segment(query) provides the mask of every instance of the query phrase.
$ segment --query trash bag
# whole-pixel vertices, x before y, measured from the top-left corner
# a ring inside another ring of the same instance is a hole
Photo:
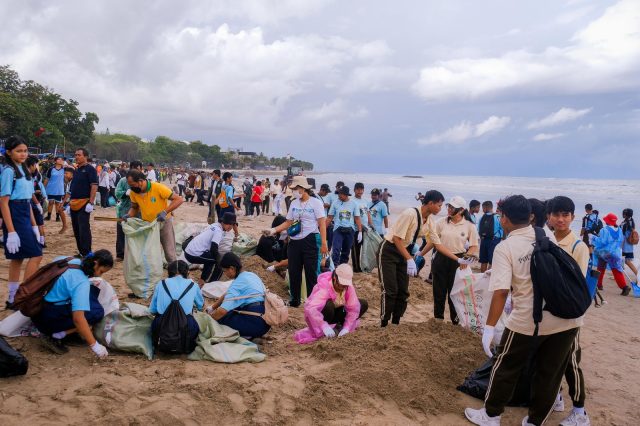
[[[33,325],[31,318],[24,315],[19,311],[16,311],[2,320],[0,323],[0,336],[13,337],[28,336]]]
[[[154,354],[151,332],[151,324],[154,318],[146,306],[133,303],[123,303],[122,309],[111,313],[107,315],[98,323],[93,328],[96,339],[103,345],[110,349],[127,352],[144,354],[148,359],[152,359]]]
[[[119,300],[117,294],[111,285],[107,281],[100,277],[94,277],[89,279],[92,285],[101,290],[98,297],[98,301],[103,308],[105,316],[114,311],[118,311],[120,307]]]
[[[240,256],[250,256],[255,255],[258,243],[255,239],[251,237],[246,234],[240,233],[237,240],[233,244],[232,248],[232,252]]]
[[[182,243],[188,238],[199,234],[210,225],[206,223],[195,223],[177,222],[173,222],[176,246],[176,255],[179,256],[183,253]]]
[[[466,377],[461,385],[457,386],[456,389],[477,399],[484,400],[487,391],[495,358],[494,356],[481,365],[481,366]],[[527,366],[522,372],[518,381],[512,397],[508,405],[514,407],[527,407],[529,404],[531,389],[531,381],[534,361],[530,359]]]
[[[117,202],[116,198],[113,196],[109,196],[108,201],[109,208],[110,207],[112,207],[116,206]]]
[[[8,377],[22,375],[26,375],[28,368],[28,360],[21,353],[16,350],[4,340],[4,338],[0,337],[0,377]]]
[[[125,235],[125,256],[123,266],[123,270],[125,281],[134,294],[138,297],[146,299],[152,295],[156,283],[163,278],[163,255],[160,241],[159,224],[155,220],[150,223],[137,218],[132,218],[122,222],[122,228]]]
[[[377,257],[379,248],[383,240],[375,231],[371,230],[363,233],[363,241],[360,256],[360,267],[363,272],[370,272],[377,267]]]
[[[302,303],[307,300],[308,294],[307,296],[306,278],[303,270],[302,276],[301,287],[300,296],[301,294],[301,303]],[[288,290],[289,288],[289,294],[291,294],[290,288],[289,275],[288,269],[285,276],[285,285]],[[332,261],[331,264],[333,263]]]

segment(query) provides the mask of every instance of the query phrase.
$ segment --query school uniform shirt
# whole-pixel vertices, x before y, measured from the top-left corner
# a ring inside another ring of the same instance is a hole
[[[472,223],[463,218],[462,220],[457,223],[450,222],[446,216],[436,222],[436,232],[438,235],[442,244],[455,254],[466,252],[465,243],[468,243],[469,247],[474,246],[478,246],[479,242],[479,236],[475,224]]]
[[[259,277],[255,273],[245,271],[240,273],[231,283],[224,297],[224,300],[220,307],[228,312],[248,304],[259,302],[264,302],[264,296],[265,290],[264,285]],[[235,298],[249,296],[251,295],[257,295],[254,297],[244,298],[237,300],[229,300]]]
[[[232,251],[232,248],[235,237],[233,230],[224,232],[222,239],[218,247],[218,253],[220,259],[223,255]]]
[[[110,181],[109,174],[105,171],[104,170],[100,173],[99,182],[99,187],[111,188],[110,187]]]
[[[109,184],[110,188],[115,188],[115,187],[117,183],[117,178],[118,176],[116,172],[112,170],[112,171],[108,173],[109,180]]]
[[[513,309],[506,322],[506,326],[514,332],[530,336],[534,334],[535,324],[533,320],[533,308],[534,294],[530,271],[531,259],[535,234],[533,227],[529,226],[510,232],[506,239],[496,246],[493,257],[492,270],[489,287],[489,291],[504,290],[511,290],[512,302]],[[584,317],[573,319],[564,319],[553,316],[549,311],[543,311],[543,318],[539,325],[539,335],[547,335],[554,334],[582,326]]]
[[[165,209],[169,203],[169,198],[173,194],[172,190],[163,184],[151,181],[149,190],[144,193],[136,193],[132,191],[130,193],[131,202],[138,205],[141,213],[141,218],[147,222],[151,222],[156,219],[158,214]],[[171,217],[171,213],[167,214],[167,218]]]
[[[156,182],[157,180],[156,172],[153,168],[152,170],[148,171],[147,175],[147,179],[152,182]]]
[[[564,238],[556,243],[557,245],[574,258],[578,264],[584,276],[586,276],[590,255],[588,246],[577,236],[572,231]]]
[[[387,207],[385,203],[381,201],[377,201],[376,203],[370,202],[368,206],[372,219],[375,231],[382,236],[384,233],[384,218],[389,216]]]
[[[46,191],[48,195],[57,196],[61,196],[65,194],[64,172],[64,166],[57,170],[54,166],[46,172],[47,183],[46,187]]]
[[[402,212],[394,224],[390,228],[384,238],[393,244],[393,238],[397,237],[401,238],[404,246],[408,246],[413,242],[413,238],[417,228],[421,226],[418,237],[422,236],[429,242],[433,244],[441,244],[440,238],[436,231],[433,215],[429,215],[426,220],[422,220],[421,224],[418,223],[418,215],[415,208],[408,208]]]
[[[228,201],[228,205],[231,206],[235,197],[235,187],[232,185],[222,184],[221,191],[221,193],[224,192]],[[225,208],[227,207],[222,207]]]
[[[86,165],[77,168],[74,172],[70,187],[71,199],[86,199],[90,198],[91,186],[94,185],[98,185],[98,174],[95,168],[89,164],[84,164]]]
[[[635,222],[632,227],[631,224],[627,223],[627,226],[624,226],[624,222],[620,227],[623,231],[624,240],[622,244],[622,252],[625,253],[633,253],[634,251],[634,245],[630,244],[628,240],[631,235],[632,232],[635,228]]]
[[[338,200],[332,204],[328,215],[333,217],[334,225],[334,231],[341,227],[349,227],[357,231],[357,227],[355,223],[355,216],[360,217],[360,209],[354,200],[350,199],[347,201]]]
[[[301,232],[295,236],[291,236],[291,240],[301,240],[313,233],[319,233],[318,223],[318,219],[326,217],[324,207],[321,201],[311,196],[305,203],[298,199],[292,201],[288,212],[287,213],[286,219],[294,221],[299,220],[302,226]]]
[[[13,167],[5,167],[0,176],[0,196],[9,196],[11,200],[22,200],[31,199],[34,192],[34,186],[32,180],[27,180],[21,167],[20,168],[23,177],[15,178],[15,173]]]
[[[44,298],[45,301],[56,305],[64,305],[71,304],[71,311],[90,311],[90,283],[89,279],[82,270],[76,269],[67,269],[56,281],[51,289]],[[74,265],[81,265],[81,259],[74,259],[68,262]],[[63,255],[54,259],[54,261],[60,260],[65,258]]]
[[[359,214],[361,219],[363,229],[368,229],[369,227],[368,215],[369,213],[368,203],[365,199],[361,198],[354,197],[353,200],[356,204],[359,210]]]
[[[219,247],[224,235],[224,231],[220,223],[214,223],[192,239],[189,243],[185,251],[192,256],[200,256],[204,253],[209,251],[212,243],[216,243]]]
[[[171,296],[168,295],[163,286],[161,281],[156,284],[150,305],[148,310],[153,314],[163,314],[171,303],[172,299],[178,299],[186,289],[192,281],[181,276],[177,276],[170,278],[166,278],[165,282]],[[198,310],[202,310],[204,303],[203,295],[199,286],[194,283],[188,293],[180,300],[180,304],[186,315],[192,314],[194,305]]]

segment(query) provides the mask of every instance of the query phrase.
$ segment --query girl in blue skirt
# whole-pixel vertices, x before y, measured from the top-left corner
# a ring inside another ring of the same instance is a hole
[[[24,278],[29,277],[37,270],[42,259],[42,247],[39,243],[40,234],[31,207],[31,201],[34,189],[30,174],[25,163],[28,156],[28,147],[26,142],[21,136],[12,136],[5,142],[5,167],[0,176],[0,210],[3,220],[2,227],[6,260],[10,260],[9,268],[7,309],[11,307],[16,293],[19,287],[21,271],[23,261],[27,259]]]

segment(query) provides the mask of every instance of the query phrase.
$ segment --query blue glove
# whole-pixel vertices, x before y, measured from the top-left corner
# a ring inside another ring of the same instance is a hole
[[[157,221],[159,222],[163,222],[165,221],[167,216],[167,212],[163,210],[159,213],[158,213],[157,217]]]

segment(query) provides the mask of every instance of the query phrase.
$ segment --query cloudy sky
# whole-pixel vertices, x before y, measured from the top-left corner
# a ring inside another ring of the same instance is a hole
[[[11,0],[0,3],[3,28],[0,38],[0,63],[11,65],[25,79],[34,79],[79,102],[82,109],[100,115],[99,129],[132,133],[147,138],[163,135],[278,155],[289,154],[315,162],[320,170],[429,174],[637,178],[640,160],[640,0],[486,0],[400,0],[396,1],[334,0],[197,0],[140,2],[130,1],[43,1]]]

